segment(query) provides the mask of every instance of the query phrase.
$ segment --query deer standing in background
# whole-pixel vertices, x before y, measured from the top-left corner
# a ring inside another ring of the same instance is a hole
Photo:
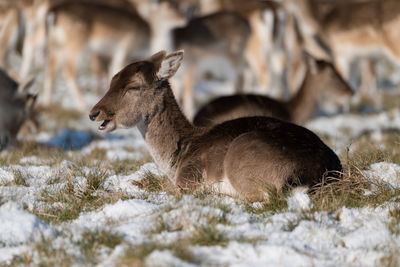
[[[237,13],[222,11],[220,12],[190,20],[185,27],[178,28],[174,29],[172,33],[175,49],[183,49],[188,52],[185,58],[183,82],[183,90],[177,90],[182,92],[181,97],[182,108],[184,112],[189,118],[193,117],[194,105],[194,90],[196,82],[196,76],[202,62],[213,62],[209,64],[221,64],[220,62],[227,62],[233,71],[236,79],[233,83],[237,91],[243,90],[243,74],[246,63],[245,57],[243,56],[251,30],[248,21]]]
[[[28,91],[33,83],[33,78],[25,83],[19,85],[4,71],[0,69],[0,150],[12,145],[16,144],[16,137],[21,127],[27,120],[32,119],[34,113],[33,109],[36,101],[36,95],[30,94]]]
[[[43,66],[45,55],[44,51],[46,42],[46,15],[48,8],[49,0],[17,0],[0,4],[2,11],[3,22],[0,26],[0,67],[7,70],[13,76],[19,77],[20,80],[26,80],[35,68]],[[13,52],[21,56],[21,66],[18,73],[14,73],[8,61],[9,55]]]
[[[155,161],[167,174],[170,179],[183,191],[192,191],[204,184],[213,188],[218,192],[247,199],[251,201],[260,201],[268,198],[268,190],[273,189],[281,190],[285,185],[306,185],[310,186],[320,183],[327,172],[331,174],[342,170],[340,162],[336,154],[313,133],[303,127],[273,118],[263,117],[242,118],[226,122],[209,129],[196,127],[190,124],[179,108],[168,81],[177,71],[183,59],[183,51],[178,51],[167,55],[164,50],[145,60],[130,64],[115,75],[106,94],[92,109],[89,116],[91,120],[101,122],[99,130],[109,132],[122,128],[138,127],[147,144]]]
[[[4,69],[10,72],[12,72],[8,57],[11,51],[16,51],[17,53],[21,53],[22,47],[23,29],[21,26],[22,15],[18,6],[16,2],[2,2],[0,5],[1,18],[0,25],[0,68]]]
[[[97,73],[101,70],[101,60],[105,61],[109,67],[109,77],[123,67],[128,59],[134,59],[140,56],[148,54],[150,34],[150,29],[147,23],[138,15],[136,11],[127,0],[125,5],[115,4],[119,1],[92,1],[86,0],[84,1],[62,1],[51,6],[49,10],[54,16],[54,25],[50,28],[49,37],[48,63],[46,71],[44,100],[47,105],[51,100],[55,71],[63,63],[63,73],[68,86],[74,94],[77,105],[82,111],[85,107],[85,103],[80,87],[77,82],[78,64],[82,56],[83,49],[88,49],[92,56],[93,64]]]

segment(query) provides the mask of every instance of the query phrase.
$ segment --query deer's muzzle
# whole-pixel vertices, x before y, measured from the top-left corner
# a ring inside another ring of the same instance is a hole
[[[96,111],[98,112],[95,112],[91,114],[89,114],[90,121],[91,119],[93,122],[100,113],[100,111]]]

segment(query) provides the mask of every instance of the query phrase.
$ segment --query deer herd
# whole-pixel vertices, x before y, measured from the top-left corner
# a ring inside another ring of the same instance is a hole
[[[58,80],[71,92],[71,102],[81,111],[87,111],[86,94],[78,78],[87,68],[95,77],[97,94],[103,94],[103,81],[107,80],[110,85],[104,96],[90,111],[89,116],[91,120],[100,122],[99,130],[105,132],[137,126],[146,142],[154,160],[181,191],[190,192],[204,185],[218,192],[253,201],[267,200],[270,190],[281,190],[287,186],[312,186],[324,183],[326,177],[339,177],[342,169],[338,156],[313,133],[302,126],[315,115],[317,107],[327,95],[339,105],[345,105],[353,94],[364,94],[362,89],[353,90],[349,84],[352,74],[351,65],[360,61],[372,64],[377,57],[384,57],[398,66],[400,61],[400,36],[397,32],[400,26],[400,2],[396,0],[196,0],[0,0],[0,150],[16,143],[16,137],[22,125],[34,120],[36,95],[29,91],[33,84],[39,88],[39,102],[43,105],[50,105]],[[215,97],[208,103],[200,102],[197,96],[198,89],[217,82],[227,85],[234,94],[221,96],[214,90]],[[360,69],[358,75],[363,79],[376,75],[372,66],[371,73]]]

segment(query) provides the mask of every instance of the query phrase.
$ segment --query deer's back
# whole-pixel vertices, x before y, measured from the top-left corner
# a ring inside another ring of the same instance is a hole
[[[135,9],[128,3],[125,8],[121,5],[116,4],[111,1],[107,2],[103,1],[98,2],[94,1],[76,1],[66,2],[64,1],[52,7],[51,12],[56,13],[56,22],[71,24],[72,27],[79,25],[79,27],[85,27],[87,31],[102,31],[102,35],[110,34],[120,33],[135,34],[138,39],[150,35],[150,28],[147,22],[139,16]]]
[[[381,29],[383,25],[390,23],[394,20],[400,20],[400,2],[396,0],[387,0],[383,1],[378,0],[374,1],[347,2],[332,4],[331,8],[324,17],[320,19],[322,23],[323,28],[335,28],[339,30],[343,30],[356,29],[360,27],[368,25],[376,28]]]
[[[280,168],[290,168],[286,173],[278,174],[281,184],[298,182],[304,185],[311,185],[320,183],[325,171],[338,172],[342,170],[340,161],[336,154],[327,146],[323,143],[317,135],[303,127],[274,118],[262,117],[249,117],[228,121],[218,125],[211,129],[192,144],[188,151],[191,152],[183,159],[201,158],[203,166],[211,183],[219,181],[228,170],[224,170],[224,165],[241,164],[245,166],[253,166],[256,173],[263,165],[272,166],[269,172],[275,172]],[[259,176],[268,178],[268,171],[263,169]],[[245,158],[245,153],[249,155],[253,154],[259,156]],[[256,152],[261,149],[261,153]]]
[[[238,50],[244,49],[247,40],[250,33],[250,26],[247,20],[235,12],[222,11],[224,12],[219,12],[206,16],[192,19],[185,27],[173,29],[173,36],[175,44],[175,47],[181,47],[189,45],[193,46],[212,47],[218,46],[231,48],[232,47],[238,47]]]
[[[290,121],[290,115],[284,103],[266,96],[250,94],[245,94],[241,95],[235,95],[220,97],[204,105],[197,113],[193,122],[195,126],[207,126],[216,125],[223,122],[243,117],[260,116],[265,116],[278,118],[286,121]]]

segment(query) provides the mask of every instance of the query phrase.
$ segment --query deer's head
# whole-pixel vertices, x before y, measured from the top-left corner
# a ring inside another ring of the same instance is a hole
[[[303,56],[305,57],[306,64],[309,71],[315,82],[318,86],[314,88],[321,87],[323,93],[328,93],[326,94],[334,93],[335,96],[351,97],[354,93],[348,82],[347,83],[332,63],[324,60],[318,60],[309,54],[304,52]]]
[[[1,75],[6,78],[3,82],[6,80],[14,82],[11,85],[6,83],[0,85],[0,133],[6,132],[10,133],[12,138],[15,138],[22,124],[27,120],[31,119],[36,114],[34,110],[35,102],[36,104],[37,95],[29,92],[29,88],[30,89],[34,82],[33,78],[19,85],[16,83],[9,77],[4,73]]]
[[[99,128],[100,131],[110,132],[118,128],[128,128],[133,127],[141,121],[146,119],[147,116],[156,110],[159,105],[163,100],[162,96],[165,89],[161,85],[174,75],[178,69],[183,58],[183,51],[177,51],[167,55],[164,50],[155,54],[146,60],[133,63],[128,65],[113,77],[109,89],[105,95],[91,110],[89,116],[92,121],[103,121]]]

